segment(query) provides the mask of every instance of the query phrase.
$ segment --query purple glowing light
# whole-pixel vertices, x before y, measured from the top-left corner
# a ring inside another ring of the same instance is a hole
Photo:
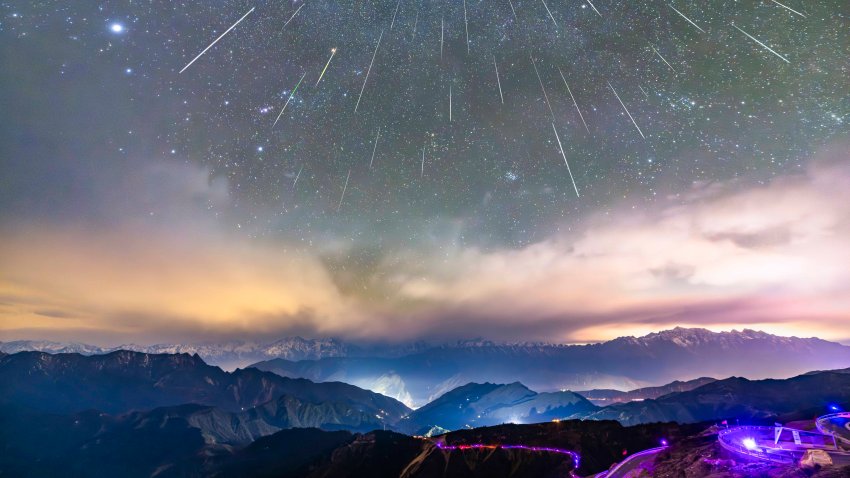
[[[744,438],[742,441],[743,446],[748,450],[753,450],[757,448],[757,444],[754,438]]]
[[[460,445],[449,445],[439,442],[435,442],[436,446],[443,450],[451,451],[455,450],[482,449],[495,449],[499,448],[506,449],[516,449],[537,452],[546,452],[567,455],[572,458],[575,468],[580,467],[580,455],[574,451],[550,447],[542,447],[522,445],[496,445],[482,444]]]
[[[664,439],[661,439],[660,442],[661,446],[663,446],[665,447],[669,445],[668,440]]]

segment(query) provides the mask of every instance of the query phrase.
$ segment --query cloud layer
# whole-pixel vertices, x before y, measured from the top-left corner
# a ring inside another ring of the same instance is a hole
[[[62,338],[106,342],[207,339],[228,336],[273,338],[284,334],[333,335],[371,340],[479,336],[498,339],[592,341],[682,324],[721,329],[745,325],[780,333],[850,340],[850,148],[837,147],[811,161],[799,174],[783,176],[763,185],[743,185],[735,182],[696,184],[687,192],[658,201],[652,209],[623,206],[608,214],[586,218],[576,233],[554,235],[521,249],[427,248],[418,253],[388,247],[371,258],[368,270],[339,260],[330,268],[326,248],[338,247],[334,257],[347,257],[346,245],[327,246],[321,254],[301,253],[285,240],[254,239],[223,226],[219,212],[228,202],[227,185],[210,181],[207,171],[187,166],[155,165],[117,189],[108,213],[98,221],[6,221],[0,251],[0,332],[3,338]],[[361,275],[362,290],[340,286],[340,271]]]

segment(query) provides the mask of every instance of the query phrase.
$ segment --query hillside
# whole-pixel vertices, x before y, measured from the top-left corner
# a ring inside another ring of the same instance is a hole
[[[256,408],[258,413],[280,416],[280,410],[286,410],[287,420],[299,425],[316,426],[326,424],[351,425],[354,429],[383,427],[385,423],[393,423],[411,411],[396,400],[346,384],[337,382],[316,383],[303,379],[291,379],[253,369],[237,370],[230,373],[206,364],[199,356],[156,354],[121,351],[104,355],[50,354],[35,352],[24,352],[0,357],[0,405],[15,405],[51,413],[70,413],[94,408],[114,415],[129,411],[190,404],[206,405],[228,412],[240,412]],[[286,396],[286,406],[280,406],[279,398]]]
[[[425,434],[432,429],[454,430],[510,423],[536,423],[596,410],[595,406],[581,396],[571,392],[559,392],[537,393],[517,382],[504,385],[487,383],[483,384],[470,383],[448,392],[432,402],[414,411],[398,423],[397,429],[415,434]]]

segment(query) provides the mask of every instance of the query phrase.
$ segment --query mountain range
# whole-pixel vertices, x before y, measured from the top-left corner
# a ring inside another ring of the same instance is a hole
[[[688,391],[706,384],[716,381],[716,379],[708,377],[701,377],[696,379],[684,381],[677,380],[665,385],[654,387],[646,387],[628,391],[624,391],[609,389],[597,389],[582,391],[577,391],[576,393],[586,398],[593,404],[603,406],[634,401],[638,401],[648,399],[654,399],[671,393]]]
[[[582,345],[468,343],[458,346],[441,346],[398,357],[326,357],[321,359],[296,361],[276,359],[255,363],[253,367],[283,376],[307,378],[319,382],[329,380],[343,381],[396,398],[412,407],[423,406],[450,390],[468,383],[510,383],[518,381],[538,392],[601,389],[630,390],[700,377],[745,376],[752,379],[789,377],[812,370],[845,368],[850,364],[850,347],[814,338],[782,337],[750,330],[715,333],[704,329],[678,328],[641,337],[624,337],[598,344]]]
[[[766,423],[776,420],[791,421],[825,414],[831,404],[850,404],[850,369],[813,372],[782,380],[772,379],[757,380],[735,377],[714,381],[688,391],[673,393],[653,399],[611,405],[581,416],[582,419],[597,420],[615,420],[625,425],[645,423],[674,421],[680,423],[690,423],[728,419],[754,420]]]
[[[110,414],[121,414],[134,411],[194,404],[209,408],[172,409],[169,413],[197,423],[211,420],[216,424],[224,423],[231,429],[230,434],[249,438],[290,427],[315,427],[330,429],[372,430],[397,421],[412,411],[394,399],[340,382],[314,383],[305,379],[291,379],[255,369],[244,369],[228,372],[207,364],[197,355],[179,354],[148,354],[126,351],[117,351],[105,355],[53,354],[38,352],[21,352],[0,357],[0,406],[24,407],[37,412],[65,414],[93,409]]]
[[[208,443],[244,444],[282,429],[312,427],[333,430],[367,431],[387,428],[411,434],[424,434],[507,423],[530,423],[560,419],[615,420],[628,425],[656,422],[690,423],[730,418],[770,420],[825,409],[827,404],[850,402],[850,369],[812,372],[787,379],[749,380],[738,376],[720,380],[702,379],[649,390],[654,395],[660,390],[685,389],[651,398],[599,407],[579,394],[568,391],[537,392],[516,381],[507,384],[469,383],[453,389],[414,411],[395,399],[341,382],[315,382],[305,379],[294,379],[251,368],[227,372],[205,363],[200,357],[183,354],[148,354],[119,350],[105,355],[54,354],[26,352],[0,356],[0,407],[20,407],[40,413],[67,414],[93,410],[119,416],[135,413],[130,419],[160,421],[177,417],[199,429]]]
[[[453,454],[437,448],[435,440],[451,443],[518,443],[565,447],[582,452],[585,471],[602,470],[617,460],[619,451],[646,448],[681,429],[726,419],[769,424],[818,416],[831,404],[850,405],[850,368],[810,372],[786,379],[751,380],[737,377],[715,380],[706,378],[630,392],[641,400],[598,407],[580,394],[568,391],[536,392],[521,383],[465,383],[414,411],[394,399],[344,383],[290,378],[252,368],[228,372],[205,363],[198,355],[118,351],[101,355],[57,354],[22,352],[0,356],[0,474],[11,476],[210,476],[310,476],[332,478],[364,475],[419,477],[499,476],[505,470],[523,470],[507,476],[554,476],[568,474],[572,466],[554,454],[531,455],[514,450],[470,450]],[[409,436],[446,434],[432,440]],[[535,425],[499,425],[506,423],[548,422]]]
[[[205,440],[202,431],[187,420],[161,411],[144,414],[133,412],[117,417],[93,411],[64,415],[38,413],[15,407],[0,407],[0,475],[27,477],[53,476],[76,477],[120,476],[129,477],[225,477],[332,478],[530,478],[569,476],[575,465],[569,457],[552,453],[531,453],[522,450],[492,449],[445,452],[435,442],[389,431],[375,431],[364,434],[303,428],[284,429],[257,439],[248,444],[224,445]],[[453,445],[475,443],[522,443],[575,450],[581,453],[581,474],[600,472],[621,458],[621,450],[639,450],[654,446],[661,435],[674,440],[700,430],[696,427],[662,424],[626,427],[611,421],[570,421],[529,425],[509,425],[450,433],[440,438],[441,442]]]
[[[713,332],[703,329],[676,328],[640,337],[624,337],[596,344],[578,345],[521,342],[501,343],[477,339],[435,345],[419,342],[403,344],[361,346],[335,339],[308,339],[292,337],[271,342],[233,341],[224,343],[136,345],[132,344],[111,348],[103,348],[85,344],[42,341],[0,342],[0,352],[13,353],[24,350],[90,355],[105,354],[120,350],[131,350],[150,354],[183,353],[200,356],[205,362],[228,370],[248,366],[293,378],[305,378],[315,382],[340,381],[392,397],[414,408],[427,404],[450,390],[469,383],[510,383],[518,381],[538,392],[554,392],[564,390],[584,390],[594,403],[602,405],[643,398],[654,398],[673,391],[683,391],[692,384],[673,385],[668,389],[651,390],[672,382],[702,377],[743,376],[752,379],[789,377],[812,370],[840,369],[850,365],[850,347],[814,338],[782,337],[752,330]],[[646,390],[625,395],[617,392],[642,389]]]
[[[82,343],[27,340],[0,342],[0,352],[11,354],[22,351],[36,351],[52,353],[78,353],[84,355],[94,355],[105,354],[120,350],[133,351],[151,354],[179,354],[200,355],[208,364],[220,366],[228,371],[258,361],[279,358],[296,361],[301,360],[313,360],[327,357],[356,356],[364,354],[368,350],[334,339],[306,339],[299,337],[288,337],[269,343],[263,343],[248,341],[233,341],[218,343],[176,344],[158,344],[150,345],[124,344],[113,347],[101,347]],[[407,352],[415,343],[406,348],[396,349],[375,349],[370,351],[380,355]]]
[[[450,391],[433,401],[409,414],[396,425],[397,429],[417,435],[434,435],[447,431],[510,423],[533,423],[544,422],[568,416],[578,416],[598,409],[582,396],[569,391],[538,393],[531,390],[518,382],[508,384],[470,383]]]

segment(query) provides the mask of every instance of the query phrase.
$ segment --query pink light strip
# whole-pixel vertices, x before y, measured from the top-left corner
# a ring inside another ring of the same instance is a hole
[[[580,467],[580,455],[574,451],[557,448],[547,447],[542,447],[522,445],[498,445],[482,444],[460,445],[447,445],[436,441],[436,446],[441,449],[450,451],[454,450],[483,449],[495,449],[499,448],[506,449],[515,449],[539,452],[546,452],[567,455],[572,458],[575,468]]]

